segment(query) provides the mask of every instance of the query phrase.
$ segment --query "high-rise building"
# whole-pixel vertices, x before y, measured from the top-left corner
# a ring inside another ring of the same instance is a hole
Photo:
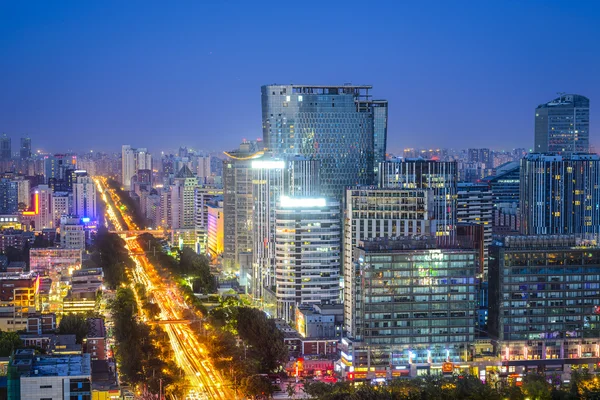
[[[356,265],[354,269],[358,279],[351,293],[353,306],[350,316],[354,330],[341,340],[341,360],[338,364],[344,377],[351,379],[373,379],[377,377],[390,378],[403,375],[417,376],[420,369],[429,369],[433,365],[441,367],[444,362],[458,363],[468,361],[468,350],[475,337],[475,328],[478,258],[474,250],[451,248],[436,248],[441,244],[434,238],[420,237],[416,238],[381,238],[363,242],[355,248]]]
[[[66,249],[74,249],[85,250],[85,233],[83,224],[81,222],[81,218],[77,216],[73,216],[63,215],[60,220],[60,236],[61,248]]]
[[[575,94],[561,94],[559,97],[547,103],[539,105],[535,111],[535,135],[534,152],[539,153],[554,153],[565,154],[579,152],[589,153],[589,99],[583,96]]]
[[[96,191],[96,187],[92,178],[87,176],[85,177],[78,177],[76,182],[73,186],[73,214],[83,219],[88,219],[92,221],[97,221]]]
[[[595,365],[600,355],[600,308],[597,300],[600,296],[600,249],[598,245],[598,235],[545,235],[541,236],[508,236],[490,246],[489,281],[489,302],[488,329],[491,335],[499,340],[502,359],[502,364],[521,374],[526,367],[539,370],[570,371],[570,365]]]
[[[34,230],[39,231],[46,229],[55,227],[54,214],[53,215],[52,202],[53,192],[48,185],[39,185],[32,189],[33,201],[32,209],[22,212],[23,222],[31,225]]]
[[[174,229],[195,229],[195,189],[198,185],[198,179],[187,166],[183,166],[177,174],[171,187],[171,215],[172,219],[171,226]]]
[[[240,275],[251,276],[252,264],[251,257],[253,245],[252,234],[253,230],[252,223],[253,219],[252,172],[251,164],[253,159],[258,159],[263,153],[256,142],[243,142],[238,150],[224,153],[228,158],[223,161],[224,213],[225,246],[223,256],[224,264],[234,269],[240,269]]]
[[[31,158],[32,154],[31,139],[29,138],[21,138],[20,143],[20,159],[23,160],[27,160]]]
[[[18,209],[18,183],[12,179],[3,176],[0,180],[0,214],[13,214],[17,213]]]
[[[339,283],[341,244],[340,206],[338,201],[321,198],[292,197],[282,196],[278,202],[276,212],[275,247],[274,255],[276,266],[276,284],[277,316],[289,322],[294,320],[297,305],[305,304],[331,304],[339,301]]]
[[[521,160],[520,175],[520,191],[521,233],[528,235],[594,233],[600,233],[600,157],[595,154],[576,154],[558,155],[538,154],[532,153]]]
[[[51,202],[52,211],[53,215],[53,222],[55,227],[59,226],[61,221],[61,217],[72,214],[73,206],[72,207],[73,199],[73,195],[67,192],[53,192]]]
[[[224,226],[223,203],[223,196],[216,196],[207,202],[207,251],[213,259],[221,256],[224,249]]]
[[[4,133],[0,138],[0,161],[7,161],[11,160],[12,156],[12,151],[11,138],[9,137]]]
[[[262,87],[262,104],[263,138],[265,147],[279,157],[285,158],[292,155],[300,155],[318,160],[321,164],[321,194],[328,197],[334,197],[341,201],[346,186],[373,184],[378,161],[384,161],[387,132],[387,102],[382,100],[374,101],[369,93],[372,86],[354,86],[350,85],[334,86],[299,85],[267,85]]]
[[[493,204],[491,187],[485,183],[458,183],[457,188],[457,223],[471,223],[483,226],[484,243],[483,244],[483,263],[482,268],[484,277],[487,277],[488,267],[487,261],[488,257],[488,249],[492,241]]]
[[[267,288],[274,292],[275,282],[275,223],[276,203],[284,193],[284,183],[285,161],[269,157],[262,157],[251,161],[253,210],[252,209],[253,265],[253,294],[255,298],[262,298],[264,289]]]
[[[457,173],[456,162],[449,162],[419,159],[400,160],[388,161],[381,163],[379,174],[379,187],[384,188],[431,189],[433,194],[434,216],[437,222],[437,228],[436,236],[442,237],[448,243],[453,243],[455,235],[456,215],[456,195]]]
[[[139,170],[152,170],[152,159],[151,155],[146,148],[141,148],[137,149],[133,148],[129,145],[122,145],[122,168],[121,170],[122,178],[121,182],[125,191],[131,190],[131,181],[134,176],[136,176]]]
[[[218,197],[222,200],[223,190],[220,188],[213,187],[208,185],[200,185],[195,187],[194,199],[195,203],[195,213],[194,217],[197,242],[197,247],[196,251],[200,254],[204,254],[208,252],[209,228],[209,216],[210,204],[212,200]],[[222,253],[222,237],[221,240],[221,247],[219,255]],[[221,235],[224,233],[221,229]],[[223,221],[220,221],[222,226]]]
[[[343,272],[344,276],[344,310],[345,330],[351,334],[354,330],[351,316],[352,310],[355,306],[351,292],[356,285],[355,263],[353,251],[360,241],[377,238],[408,236],[424,236],[435,235],[436,229],[436,224],[433,218],[433,196],[431,190],[423,189],[405,189],[397,188],[383,189],[372,187],[358,187],[346,189],[346,206],[345,215]]]
[[[320,176],[320,164],[319,160],[306,158],[302,156],[297,156],[286,159],[286,165],[284,190],[289,197],[317,197],[321,195]]]

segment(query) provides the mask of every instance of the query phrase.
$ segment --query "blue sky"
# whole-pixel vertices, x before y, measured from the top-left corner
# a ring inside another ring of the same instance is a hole
[[[375,97],[390,100],[388,150],[394,153],[405,147],[489,147],[499,149],[532,146],[534,107],[553,98],[560,92],[582,93],[591,99],[591,142],[600,148],[600,136],[597,132],[600,59],[598,43],[600,36],[600,2],[584,1],[299,1],[96,1],[0,1],[0,131],[13,137],[13,147],[21,136],[31,136],[34,148],[49,150],[118,150],[122,144],[148,147],[153,151],[173,149],[180,145],[209,150],[233,149],[244,138],[261,138],[260,86],[268,83],[373,84]]]

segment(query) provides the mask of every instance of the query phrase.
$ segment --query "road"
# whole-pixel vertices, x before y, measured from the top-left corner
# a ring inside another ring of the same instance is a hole
[[[214,368],[205,354],[206,350],[188,324],[174,324],[162,324],[168,335],[170,343],[175,355],[177,363],[184,372],[190,384],[195,390],[210,399],[227,400],[236,398],[235,394],[226,386],[222,378]],[[167,321],[179,320],[184,319],[184,312],[188,307],[175,284],[159,274],[156,267],[148,259],[135,236],[126,237],[126,246],[137,267],[132,271],[133,284],[140,283],[146,287],[147,292],[153,296],[155,303],[159,306],[161,319]],[[103,200],[107,203],[107,215],[114,227],[119,230],[126,230],[119,221],[117,213],[121,214],[126,224],[133,229],[137,229],[130,217],[120,209],[111,205],[105,197],[107,192],[113,202],[117,206],[121,203],[116,194],[108,188],[103,178],[95,178],[96,184],[100,188]]]

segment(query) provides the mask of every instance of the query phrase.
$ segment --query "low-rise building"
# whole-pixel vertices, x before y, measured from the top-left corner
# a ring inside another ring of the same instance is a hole
[[[106,360],[106,331],[103,318],[87,318],[88,333],[84,341],[84,352],[90,354],[92,360]]]
[[[52,356],[36,355],[33,349],[17,349],[9,362],[7,391],[9,400],[34,400],[45,399],[52,400],[77,399],[87,400],[91,399],[91,366],[89,354]]]

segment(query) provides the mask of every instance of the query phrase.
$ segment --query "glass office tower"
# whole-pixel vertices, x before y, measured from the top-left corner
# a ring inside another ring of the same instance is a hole
[[[589,152],[589,99],[583,96],[574,94],[562,94],[561,96],[547,103],[539,105],[536,109],[535,114],[535,148],[534,152],[543,153],[549,152],[556,153],[560,153]]]
[[[263,136],[265,147],[279,157],[302,155],[320,161],[321,169],[321,195],[342,200],[345,186],[373,184],[377,163],[384,160],[387,135],[387,100],[372,100],[369,91],[371,86],[266,85],[262,87],[262,102]]]

